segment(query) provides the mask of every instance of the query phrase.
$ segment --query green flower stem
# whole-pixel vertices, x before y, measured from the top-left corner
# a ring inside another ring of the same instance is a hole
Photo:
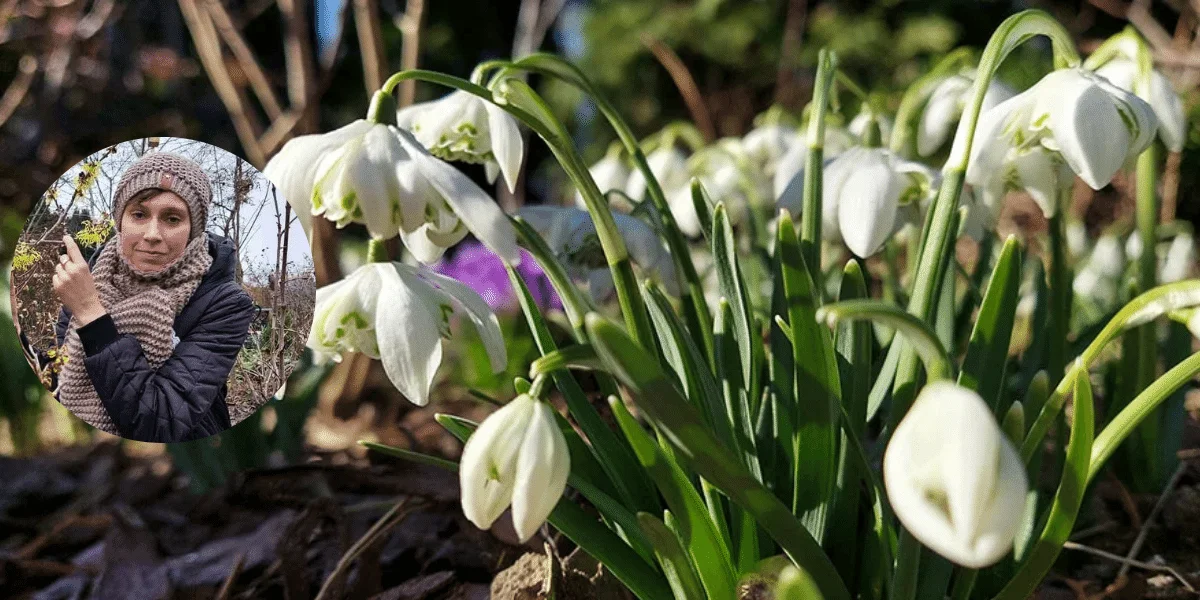
[[[1072,279],[1069,267],[1066,263],[1065,214],[1065,202],[1059,201],[1059,209],[1049,220],[1049,251],[1047,270],[1049,277],[1049,301],[1050,305],[1049,328],[1049,346],[1047,350],[1047,372],[1053,382],[1062,377],[1066,365],[1067,341],[1071,312],[1072,290]]]
[[[1132,433],[1139,423],[1146,419],[1158,406],[1178,389],[1192,380],[1200,371],[1200,353],[1196,353],[1181,362],[1147,387],[1112,419],[1106,427],[1096,436],[1092,448],[1087,477],[1089,482],[1096,476],[1107,460],[1123,441]]]
[[[653,335],[648,314],[635,279],[628,252],[606,200],[583,163],[563,125],[553,115],[543,99],[521,80],[504,78],[494,84],[496,93],[464,79],[426,70],[409,70],[393,74],[380,89],[387,93],[406,78],[428,81],[468,92],[495,104],[528,126],[545,142],[584,198],[612,274],[619,304],[631,336],[641,344],[653,344]]]
[[[547,76],[552,76],[577,88],[589,97],[608,121],[637,169],[643,174],[647,188],[647,193],[660,218],[664,236],[677,271],[687,284],[681,295],[682,306],[695,313],[697,323],[711,323],[712,318],[704,298],[703,286],[693,263],[686,239],[678,228],[662,188],[648,165],[645,155],[632,131],[613,105],[603,96],[578,68],[554,55],[539,53],[524,58],[514,63],[513,67],[525,69]]]
[[[825,134],[825,122],[834,80],[837,73],[836,53],[822,47],[818,55],[818,63],[807,133],[808,151],[804,181],[800,239],[803,256],[819,300],[823,289],[821,269],[822,211],[822,192],[823,150]]]
[[[368,262],[390,262],[385,240],[370,239],[368,243],[368,247],[367,258]]]
[[[1005,20],[997,29],[989,41],[982,55],[970,101],[965,108],[958,126],[948,161],[944,167],[942,184],[930,210],[930,218],[924,236],[908,311],[929,323],[934,323],[938,285],[942,278],[941,265],[953,242],[953,227],[975,132],[987,90],[1001,62],[1020,44],[1037,35],[1043,35],[1051,39],[1057,66],[1074,66],[1080,62],[1071,37],[1053,17],[1040,10],[1026,10]],[[910,348],[902,354],[895,382],[893,413],[889,420],[894,426],[907,411],[914,397],[920,366]]]

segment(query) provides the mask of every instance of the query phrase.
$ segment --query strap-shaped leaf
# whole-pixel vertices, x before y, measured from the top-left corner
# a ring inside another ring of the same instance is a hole
[[[733,330],[740,353],[743,387],[751,391],[756,389],[756,379],[754,358],[756,349],[762,350],[759,338],[752,330],[751,307],[743,277],[738,265],[739,261],[732,229],[723,203],[718,202],[712,216],[712,248],[714,264],[717,272],[720,292],[730,302],[733,313]]]
[[[930,381],[946,378],[951,372],[952,364],[937,335],[923,322],[912,315],[893,305],[877,300],[851,300],[822,306],[817,312],[817,319],[832,327],[842,322],[864,319],[875,321],[895,329],[914,348],[924,364]]]
[[[825,596],[831,600],[849,600],[849,592],[819,545],[785,505],[751,475],[728,451],[723,449],[711,431],[705,427],[697,411],[683,398],[656,361],[617,326],[594,314],[586,317],[588,333],[606,365],[631,392],[643,414],[677,450],[677,456],[702,477],[713,483],[732,500],[754,515],[758,522],[797,564],[802,564],[810,572]]]
[[[840,380],[830,331],[818,323],[816,316],[819,301],[788,211],[782,210],[778,220],[776,248],[780,261],[788,323],[791,329],[792,355],[795,366],[795,399],[794,419],[796,447],[793,469],[793,512],[799,516],[816,539],[823,540],[829,510],[833,501],[837,462],[837,424],[836,407],[840,400]]]
[[[674,533],[661,521],[645,512],[637,514],[637,518],[643,532],[653,545],[656,557],[660,564],[677,600],[697,599],[706,598],[702,585],[687,553]]]
[[[1019,295],[1021,268],[1021,255],[1019,243],[1015,236],[1009,236],[1005,242],[990,279],[971,336],[962,371],[959,375],[958,385],[977,391],[996,414],[1004,384],[1008,353]]]

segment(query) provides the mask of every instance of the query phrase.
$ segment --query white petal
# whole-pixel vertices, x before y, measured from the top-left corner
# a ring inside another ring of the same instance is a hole
[[[554,416],[553,410],[548,404],[537,402],[522,442],[517,464],[512,499],[512,511],[514,527],[520,541],[524,542],[531,538],[546,520],[561,498],[569,475],[570,463],[568,448]]]
[[[344,181],[355,193],[358,205],[362,212],[361,222],[365,224],[372,237],[376,239],[387,239],[395,236],[401,227],[401,212],[392,208],[400,205],[401,189],[396,177],[396,164],[408,158],[397,138],[387,126],[379,125],[366,131],[354,157],[346,160]]]
[[[370,123],[364,120],[358,120],[328,133],[299,136],[288,141],[268,163],[262,173],[277,187],[279,192],[292,207],[307,235],[311,238],[312,198],[317,164],[324,154],[336,148],[370,128]]]
[[[493,154],[510,192],[514,192],[524,156],[524,143],[516,119],[499,107],[490,102],[482,102],[487,115],[491,150]]]
[[[903,183],[900,177],[894,172],[884,151],[864,153],[837,195],[838,220],[842,238],[851,251],[863,258],[873,255],[881,247],[893,230],[898,207],[898,199]]]
[[[1060,193],[1073,182],[1069,177],[1060,177],[1061,168],[1054,153],[1038,146],[1027,151],[1016,150],[1012,164],[1020,185],[1029,193],[1048,218],[1057,214]]]
[[[1155,71],[1151,75],[1150,103],[1159,124],[1158,132],[1167,148],[1175,153],[1181,151],[1186,141],[1187,123],[1185,111],[1179,95],[1174,89],[1170,81],[1161,72]]]
[[[486,418],[469,438],[465,444],[459,467],[461,501],[464,514],[473,524],[482,529],[488,529],[511,503],[521,439],[532,416],[532,397],[521,395]]]
[[[414,404],[421,406],[428,404],[428,393],[442,359],[442,340],[439,323],[441,311],[436,307],[427,305],[419,293],[409,286],[427,284],[415,278],[402,279],[393,262],[385,264],[393,269],[390,275],[381,277],[382,284],[381,293],[386,300],[377,304],[375,322],[381,362],[392,384]]]
[[[440,274],[428,269],[420,270],[421,277],[432,280],[440,289],[462,309],[478,331],[490,360],[490,364],[494,373],[501,373],[507,365],[507,357],[505,343],[498,320],[486,302],[476,291],[455,279]]]
[[[401,142],[419,167],[420,171],[443,197],[466,226],[483,244],[508,263],[514,265],[520,262],[515,230],[508,218],[494,201],[478,186],[462,173],[418,147],[405,131],[396,130],[401,134]]]
[[[930,156],[945,143],[953,126],[961,116],[964,97],[972,89],[972,81],[960,75],[954,75],[943,80],[934,89],[921,116],[917,133],[917,151],[920,156]]]
[[[1094,80],[1086,77],[1080,69],[1066,69],[1051,73],[1035,86],[1039,92],[1039,106],[1046,107],[1055,146],[1075,173],[1091,187],[1097,190],[1107,185],[1125,161],[1136,132],[1130,132],[1124,125],[1114,97]]]

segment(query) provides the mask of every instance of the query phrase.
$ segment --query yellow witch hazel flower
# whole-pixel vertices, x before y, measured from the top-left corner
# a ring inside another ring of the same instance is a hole
[[[305,225],[306,233],[311,233],[311,217],[321,215],[341,228],[352,222],[365,225],[372,238],[383,240],[398,235],[417,259],[427,264],[436,262],[448,248],[472,233],[486,246],[512,265],[520,261],[515,232],[506,216],[490,196],[464,174],[429,153],[408,131],[386,124],[360,119],[328,133],[302,136],[289,141],[267,165],[263,173],[279,188]]]
[[[341,360],[343,352],[354,351],[381,360],[386,373],[393,385],[415,404],[422,406],[428,402],[429,391],[442,358],[442,340],[451,338],[450,317],[461,313],[469,319],[478,331],[494,372],[501,372],[507,364],[506,349],[497,318],[479,294],[460,282],[423,267],[391,262],[373,262],[362,266],[345,278],[317,290],[315,313],[307,344],[315,353],[317,363]]]
[[[403,108],[397,112],[397,123],[400,128],[409,130],[433,155],[448,161],[456,161],[484,165],[489,183],[494,182],[498,174],[502,174],[510,191],[514,191],[523,158],[524,145],[516,119],[494,104],[470,93],[457,90],[440,99]]]

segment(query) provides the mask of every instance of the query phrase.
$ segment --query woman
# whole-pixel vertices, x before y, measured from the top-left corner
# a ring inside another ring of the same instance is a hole
[[[58,328],[59,344],[65,340],[68,359],[58,378],[58,400],[76,415],[100,429],[130,439],[157,442],[178,442],[210,436],[231,427],[226,400],[226,381],[256,313],[255,304],[234,278],[237,256],[231,240],[204,231],[212,192],[208,177],[196,163],[173,154],[157,152],[141,158],[123,174],[117,186],[113,210],[117,233],[97,254],[91,270],[71,237],[63,236],[68,250],[57,265],[52,287],[64,306]]]

